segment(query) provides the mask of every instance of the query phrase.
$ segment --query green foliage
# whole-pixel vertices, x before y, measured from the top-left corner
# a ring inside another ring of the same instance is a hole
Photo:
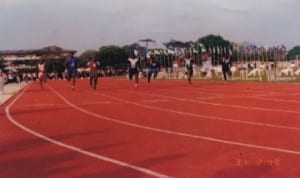
[[[63,73],[65,69],[65,58],[60,58],[58,59],[47,59],[45,62],[46,71],[50,73],[52,72]]]
[[[6,67],[4,59],[0,58],[0,69],[4,70],[5,66]]]
[[[12,64],[17,66],[23,64],[31,66],[33,66],[37,65],[37,61],[35,60],[15,60],[17,61],[12,61]]]
[[[78,66],[81,67],[86,67],[86,65],[89,60],[89,58],[96,58],[98,51],[96,50],[88,50],[86,51],[79,56]]]
[[[213,34],[200,38],[199,38],[197,42],[200,43],[202,43],[206,48],[210,47],[214,47],[219,46],[226,47],[226,48],[231,46],[231,43],[227,40],[223,39],[223,37],[219,35],[211,35]]]
[[[125,68],[123,67],[127,65],[127,62],[128,56],[125,50],[126,49],[121,48],[117,46],[104,46],[100,48],[98,54],[97,52],[96,59],[99,60],[100,60],[101,66],[101,68],[109,67],[120,68]]]
[[[295,47],[291,49],[288,53],[288,57],[289,59],[293,59],[298,55],[300,55],[300,46],[295,46]]]
[[[123,46],[123,50],[127,53],[126,54],[130,55],[129,54],[136,49],[141,49],[145,50],[145,47],[140,46],[138,43],[134,43],[132,44]]]

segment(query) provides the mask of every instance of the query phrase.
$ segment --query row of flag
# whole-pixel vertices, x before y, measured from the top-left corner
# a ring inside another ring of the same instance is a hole
[[[273,52],[286,53],[287,51],[287,50],[286,46],[282,44],[283,45],[278,45],[269,47],[267,46],[259,45],[248,43],[244,43],[240,44],[233,44],[233,52],[240,53],[251,54],[256,53],[260,54],[264,52]]]
[[[237,54],[244,54],[248,55],[253,54],[261,54],[264,52],[271,52],[286,53],[287,49],[285,45],[281,45],[273,46],[271,47],[253,44],[251,43],[233,44],[230,46],[206,46],[201,43],[197,43],[194,45],[192,45],[188,48],[179,48],[181,47],[162,49],[146,49],[144,48],[139,50],[135,49],[134,52],[136,56],[144,57],[148,57],[152,54],[153,55],[165,55],[180,56],[186,54],[186,53],[195,54],[199,55],[204,53],[209,52],[213,55],[221,55],[226,54],[226,53],[230,55]]]
[[[207,52],[208,51],[212,54],[223,54],[227,53],[232,54],[232,50],[228,47],[217,46],[215,47],[210,47],[206,48],[205,46],[201,44],[199,47],[185,48],[176,48],[158,49],[148,49],[134,50],[135,55],[138,56],[149,57],[151,54],[156,55],[168,55],[179,56],[183,55],[187,53],[194,54],[202,54]]]

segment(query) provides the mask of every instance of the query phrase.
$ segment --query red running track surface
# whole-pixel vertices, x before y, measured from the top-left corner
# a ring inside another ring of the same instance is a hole
[[[274,177],[279,178],[300,177],[300,85],[288,83],[248,83],[194,82],[191,86],[185,81],[154,81],[149,87],[144,80],[137,89],[131,81],[101,78],[96,92],[89,88],[88,80],[77,80],[75,91],[72,91],[70,85],[65,81],[48,81],[43,91],[37,83],[33,82],[1,108],[0,131],[0,177],[8,178],[21,177],[75,177],[82,178],[89,177],[93,178],[104,177],[182,177],[241,178]]]

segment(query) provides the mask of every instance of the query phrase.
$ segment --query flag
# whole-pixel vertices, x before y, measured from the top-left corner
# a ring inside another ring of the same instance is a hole
[[[167,53],[173,55],[175,54],[175,51],[170,49],[167,49]]]
[[[239,51],[239,45],[237,44],[233,44],[233,52],[234,52],[238,53]]]
[[[192,52],[198,54],[200,52],[194,48],[192,48]]]
[[[215,55],[216,53],[216,47],[212,47],[212,51]]]
[[[149,53],[148,55],[148,51],[149,50],[145,49],[143,51],[143,57],[146,58],[150,57]]]
[[[229,48],[231,47],[228,47],[228,51],[230,56],[232,56],[233,53],[231,49]]]
[[[281,46],[281,50],[282,52],[286,52],[286,46],[282,44]]]
[[[151,53],[146,53],[146,57],[145,55],[146,58],[150,58]]]
[[[219,55],[220,53],[220,49],[217,45],[216,50],[216,51]]]
[[[201,44],[203,43],[198,43],[198,45],[201,49],[201,52],[206,52],[206,48],[205,45]]]
[[[154,50],[154,54],[156,55],[160,55],[160,51],[158,50]]]
[[[163,49],[160,50],[162,56],[163,55],[168,55],[168,54],[167,50]]]
[[[205,47],[202,43],[198,43],[198,46],[201,48],[205,48]]]

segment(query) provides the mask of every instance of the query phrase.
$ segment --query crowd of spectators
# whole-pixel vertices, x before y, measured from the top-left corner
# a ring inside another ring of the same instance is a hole
[[[10,71],[6,73],[7,77],[5,84],[10,83],[18,83],[24,81],[24,82],[35,81],[38,79],[37,73],[35,72],[22,72],[14,71]],[[108,70],[101,69],[103,70],[98,70],[98,77],[110,77],[121,76],[126,74],[126,70],[120,69],[114,70],[116,69],[106,69]],[[47,73],[47,78],[51,80],[61,80],[66,79],[66,75],[65,73],[49,72],[51,73]],[[78,71],[77,76],[77,78],[88,78],[89,76],[89,71]]]

